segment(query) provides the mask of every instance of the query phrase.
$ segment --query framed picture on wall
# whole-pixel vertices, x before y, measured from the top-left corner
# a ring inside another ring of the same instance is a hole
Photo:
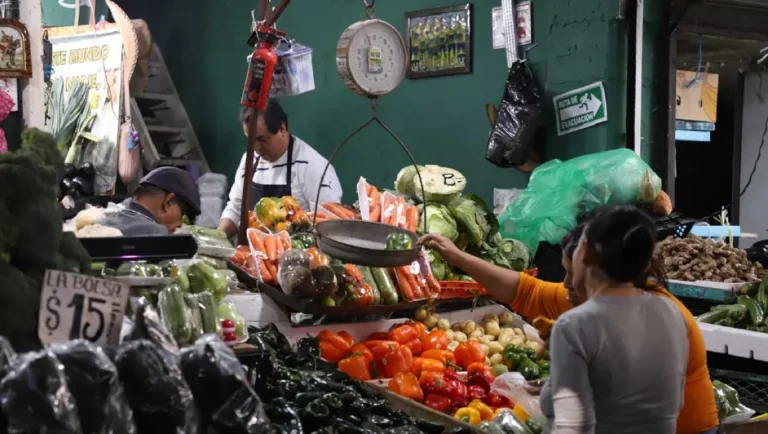
[[[23,24],[17,20],[7,19],[0,19],[0,77],[31,77],[32,74],[29,37],[27,30]]]
[[[409,58],[407,63],[406,76],[411,79],[471,73],[472,65],[472,3],[467,3],[458,5],[409,12],[405,13],[406,45]]]

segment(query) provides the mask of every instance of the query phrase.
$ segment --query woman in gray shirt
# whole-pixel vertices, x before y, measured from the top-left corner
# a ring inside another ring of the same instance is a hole
[[[551,378],[541,391],[541,408],[547,419],[545,432],[557,434],[597,433],[602,434],[675,434],[678,413],[682,407],[688,352],[687,330],[681,313],[669,300],[647,294],[632,283],[648,269],[655,244],[656,234],[653,222],[634,207],[616,207],[601,212],[589,222],[574,254],[573,269],[574,288],[586,288],[588,301],[561,316],[554,327],[550,340]]]

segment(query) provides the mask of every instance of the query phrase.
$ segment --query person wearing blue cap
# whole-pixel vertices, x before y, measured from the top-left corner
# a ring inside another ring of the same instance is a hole
[[[182,226],[182,220],[185,215],[192,218],[200,214],[200,198],[198,188],[196,184],[189,173],[181,169],[173,167],[161,167],[152,171],[142,179],[125,208],[118,212],[107,216],[96,222],[102,225],[120,230],[124,236],[168,235]]]

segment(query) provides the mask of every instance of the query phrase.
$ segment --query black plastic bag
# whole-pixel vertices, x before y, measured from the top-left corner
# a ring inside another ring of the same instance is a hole
[[[138,340],[122,344],[118,349],[116,364],[126,397],[132,410],[138,433],[189,434],[200,434],[199,420],[192,394],[180,371],[178,356],[147,340]]]
[[[199,338],[193,347],[185,348],[181,354],[181,367],[184,377],[189,385],[195,399],[204,429],[213,428],[220,434],[256,434],[265,432],[269,422],[260,399],[248,383],[245,370],[233,351],[215,335],[208,334]]]
[[[64,366],[68,388],[76,400],[83,434],[132,434],[136,433],[132,412],[124,395],[123,388],[119,381],[117,368],[109,359],[102,349],[88,341],[78,340],[50,345],[50,349]]]
[[[2,403],[2,411],[7,417],[7,432],[17,434],[47,433],[52,434],[78,434],[82,433],[76,402],[67,385],[64,367],[52,352],[44,350],[39,352],[25,354],[15,358],[10,369],[0,384],[0,403]]]
[[[125,340],[128,341],[147,340],[160,346],[171,353],[178,354],[179,347],[173,336],[162,322],[157,311],[149,302],[146,298],[142,297],[138,301],[138,305],[134,317],[134,324],[133,328]]]
[[[4,337],[0,336],[0,382],[9,371],[11,366],[11,363],[16,356],[16,354],[8,340]],[[1,406],[0,409],[0,433],[7,433],[7,418],[5,417]]]
[[[486,154],[486,159],[499,167],[512,167],[522,164],[526,159],[532,139],[537,128],[541,114],[539,90],[536,85],[532,74],[525,62],[516,61],[509,70],[504,93],[488,142]]]

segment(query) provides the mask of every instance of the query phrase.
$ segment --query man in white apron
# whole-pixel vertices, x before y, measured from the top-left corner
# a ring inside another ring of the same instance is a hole
[[[274,197],[293,196],[307,213],[313,211],[317,196],[318,188],[322,183],[319,202],[341,202],[342,189],[334,168],[330,166],[321,183],[321,177],[328,161],[304,141],[290,133],[288,129],[288,117],[278,102],[270,101],[266,110],[257,118],[255,160],[249,204],[242,206],[242,192],[245,175],[245,154],[243,155],[232,185],[227,205],[222,214],[219,226],[230,238],[236,234],[240,220],[241,206],[243,211],[252,210],[257,202],[263,197]],[[241,111],[241,119],[246,137],[248,134],[248,125],[250,121],[251,110],[244,107]]]

